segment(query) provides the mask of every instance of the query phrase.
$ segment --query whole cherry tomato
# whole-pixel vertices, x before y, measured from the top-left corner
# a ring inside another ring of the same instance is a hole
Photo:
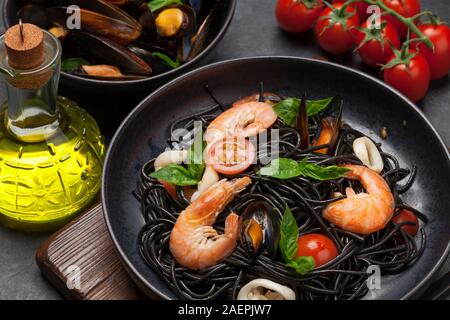
[[[424,56],[417,52],[408,48],[403,48],[402,50],[394,53],[384,67],[384,79],[386,83],[392,86],[401,92],[414,102],[420,101],[426,94],[428,90],[430,82],[430,69]]]
[[[399,49],[401,44],[397,31],[392,25],[392,24],[386,21],[382,22],[379,27],[371,27],[371,21],[366,21],[361,25],[360,29],[355,29],[356,38],[356,42],[358,46],[358,52],[364,62],[373,67],[378,67],[381,65],[386,63],[388,59],[392,56],[393,52],[392,47]]]
[[[278,23],[283,30],[292,33],[302,33],[310,29],[313,24],[319,16],[323,9],[324,5],[322,0],[278,0],[275,13]]]
[[[338,3],[324,9],[314,27],[314,32],[319,45],[326,51],[333,54],[341,54],[350,50],[353,46],[355,42],[352,29],[359,26],[359,18],[355,10],[351,5],[344,8],[343,4]]]
[[[408,210],[404,209],[392,218],[392,222],[396,224],[400,224],[406,222],[410,222],[416,224],[414,225],[404,225],[400,227],[403,231],[411,235],[411,236],[415,236],[417,233],[419,229],[419,222],[417,216],[412,212]]]
[[[315,263],[315,268],[325,264],[338,256],[338,251],[336,246],[332,240],[326,236],[321,234],[315,233],[304,235],[298,238],[298,247],[296,257],[306,256],[310,256],[314,259]]]
[[[411,43],[411,48],[417,49],[425,58],[430,66],[431,78],[433,80],[439,79],[447,75],[450,70],[450,28],[447,24],[433,23],[424,24],[418,25],[419,30],[427,36],[434,45],[434,52],[423,43]],[[418,38],[414,33],[411,38]]]
[[[419,0],[383,0],[384,4],[391,9],[395,11],[404,17],[413,17],[421,12],[421,6]],[[391,22],[398,32],[401,39],[405,39],[407,35],[408,29],[403,23],[396,18],[390,15],[385,15],[384,17],[387,21]]]
[[[356,9],[356,10],[360,19],[360,21],[366,21],[369,16],[369,12],[368,14],[367,10],[370,5],[362,1],[355,2],[353,5]],[[348,1],[349,0],[333,0],[333,3],[344,3]]]

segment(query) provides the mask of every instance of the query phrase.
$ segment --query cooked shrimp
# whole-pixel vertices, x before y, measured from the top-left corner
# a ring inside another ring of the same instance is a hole
[[[271,105],[263,102],[257,102],[253,101],[240,104],[225,111],[213,120],[208,127],[205,133],[205,139],[208,145],[220,139],[228,137],[237,137],[244,138],[257,135],[274,124],[273,123],[277,120],[277,116]]]
[[[250,177],[246,177],[229,181],[224,179],[213,185],[196,200],[189,205],[179,216],[171,233],[170,238],[170,249],[172,254],[179,264],[190,269],[195,270],[203,269],[214,265],[220,262],[231,254],[236,247],[240,225],[239,220],[239,216],[233,213],[229,214],[225,221],[225,229],[224,234],[219,235],[217,231],[212,227],[221,211],[232,201],[235,195],[245,189],[251,182]]]
[[[261,94],[257,93],[243,98],[239,100],[234,102],[232,106],[233,107],[239,106],[246,103],[251,102],[255,102],[259,101],[260,95]],[[264,92],[263,95],[264,98],[269,97],[279,97],[275,94],[270,92]],[[264,102],[272,105],[275,103],[269,100],[265,100]]]
[[[374,171],[364,166],[352,165],[346,165],[342,167],[352,170],[346,174],[346,178],[359,180],[368,193],[356,194],[354,190],[350,188],[346,189],[347,198],[328,205],[323,211],[323,215],[326,220],[345,230],[360,234],[369,234],[377,231],[383,229],[393,216],[394,210],[394,198],[390,189],[384,178]]]

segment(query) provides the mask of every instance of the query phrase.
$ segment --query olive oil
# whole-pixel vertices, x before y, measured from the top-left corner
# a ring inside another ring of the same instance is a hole
[[[101,175],[105,149],[104,140],[94,119],[84,110],[68,99],[56,96],[60,70],[61,46],[56,38],[44,31],[45,62],[32,70],[14,70],[8,63],[8,58],[4,50],[0,50],[0,67],[3,71],[7,88],[8,100],[2,107],[0,114],[0,222],[15,229],[37,231],[54,229],[65,223],[81,209],[87,206],[97,194],[101,184]],[[4,48],[4,39],[0,39],[0,47]]]

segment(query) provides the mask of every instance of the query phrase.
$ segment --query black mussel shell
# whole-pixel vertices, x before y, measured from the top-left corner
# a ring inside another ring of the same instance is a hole
[[[152,73],[151,67],[142,59],[127,48],[105,38],[100,37],[84,32],[79,31],[75,32],[72,32],[70,37],[72,42],[75,42],[78,47],[85,48],[89,48],[89,55],[100,64],[107,64],[117,66],[123,73],[140,76],[146,76]],[[77,53],[76,56],[80,56]]]
[[[276,254],[279,241],[280,231],[278,218],[274,212],[266,202],[259,201],[248,205],[241,216],[241,221],[240,242],[249,255],[254,257],[261,253],[263,253],[273,258]]]
[[[327,144],[330,145],[328,148],[320,149],[315,152],[320,153],[332,155],[335,149],[336,143],[338,139],[339,133],[342,126],[342,121],[343,101],[340,96],[335,96],[332,100],[327,108],[322,114],[323,117],[320,122],[319,129],[317,133],[313,139],[312,146],[318,146]]]
[[[155,46],[140,46],[130,46],[128,49],[138,56],[151,66],[152,70],[155,74],[160,74],[174,69],[164,61],[157,56],[152,53],[155,52],[159,52],[167,56],[171,59],[175,61],[176,57],[172,53],[168,51],[163,48]]]

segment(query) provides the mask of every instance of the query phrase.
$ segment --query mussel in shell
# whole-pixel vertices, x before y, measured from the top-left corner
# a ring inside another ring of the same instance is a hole
[[[249,254],[249,255],[254,257],[261,253],[266,254],[271,257],[274,257],[276,253],[278,245],[280,233],[278,217],[265,202],[259,201],[248,205],[241,216],[241,224],[240,241],[243,247]]]
[[[334,151],[335,145],[337,141],[342,124],[342,116],[343,102],[340,96],[335,96],[325,112],[323,117],[320,123],[318,131],[312,142],[312,146],[330,145],[328,146],[330,147],[321,149],[315,152],[325,154],[330,154]]]
[[[23,22],[33,23],[49,31],[59,38],[63,45],[63,61],[72,60],[88,61],[75,69],[62,69],[80,76],[102,78],[110,76],[107,80],[124,79],[133,79],[137,77],[145,77],[166,72],[196,57],[208,44],[213,38],[211,28],[218,28],[212,23],[218,23],[217,15],[227,0],[185,0],[181,3],[177,3],[150,5],[148,0],[31,0],[17,13]]]
[[[300,103],[299,112],[297,116],[296,127],[300,134],[301,139],[300,144],[300,149],[306,149],[310,147],[318,147],[327,145],[327,147],[315,151],[316,153],[331,154],[334,152],[336,144],[342,124],[342,114],[343,102],[340,96],[337,96],[332,99],[325,110],[321,114],[321,118],[319,122],[317,133],[315,133],[311,139],[309,129],[309,118],[307,112],[307,101],[306,96],[303,96]]]
[[[89,48],[89,52],[90,60],[101,61],[109,65],[116,66],[123,72],[135,75],[146,76],[152,73],[152,68],[142,59],[127,48],[104,38],[85,32],[80,31],[78,32],[72,32],[71,36],[71,40],[80,46]]]

